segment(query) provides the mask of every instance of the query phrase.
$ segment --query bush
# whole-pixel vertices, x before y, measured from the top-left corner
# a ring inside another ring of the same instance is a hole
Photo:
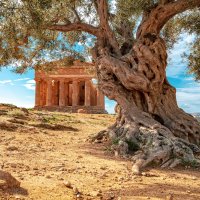
[[[129,140],[124,141],[128,144],[128,147],[129,151],[134,152],[138,150],[139,150],[139,146],[135,141]]]
[[[23,119],[27,117],[26,116],[25,112],[19,109],[15,109],[10,111],[9,110],[8,115],[9,115],[13,117],[19,118]]]

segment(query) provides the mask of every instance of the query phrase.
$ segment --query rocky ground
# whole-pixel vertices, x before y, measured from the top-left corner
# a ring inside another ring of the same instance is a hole
[[[87,139],[90,135],[102,130],[114,122],[114,115],[108,115],[74,114],[42,112],[28,110],[0,104],[0,153],[1,164],[0,175],[0,200],[14,199],[45,200],[63,200],[84,199],[99,200],[97,199],[136,200],[141,200],[145,199],[158,200],[170,199],[179,200],[196,200],[200,199],[200,173],[199,169],[183,168],[172,170],[148,169],[139,176],[132,174],[131,169],[131,162],[122,158],[114,157],[108,144],[97,143],[93,144],[89,143]]]

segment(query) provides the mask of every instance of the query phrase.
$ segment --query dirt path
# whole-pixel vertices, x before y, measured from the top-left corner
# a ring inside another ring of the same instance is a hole
[[[200,171],[191,169],[161,170],[154,169],[147,171],[141,176],[136,176],[131,174],[131,163],[121,159],[117,159],[109,154],[109,149],[102,144],[91,144],[86,141],[89,135],[105,128],[114,121],[114,116],[108,115],[61,114],[55,113],[53,115],[49,113],[32,113],[28,118],[21,120],[27,122],[23,126],[18,122],[13,124],[21,125],[15,130],[9,131],[1,127],[0,134],[0,157],[3,170],[9,172],[22,183],[20,189],[4,191],[0,190],[0,199],[56,200],[89,199],[96,200],[101,199],[132,200],[141,200],[145,199],[158,200],[170,199],[179,200],[200,200]],[[13,120],[13,115],[6,115],[0,116],[0,121]],[[59,124],[64,126],[54,128],[55,124]]]

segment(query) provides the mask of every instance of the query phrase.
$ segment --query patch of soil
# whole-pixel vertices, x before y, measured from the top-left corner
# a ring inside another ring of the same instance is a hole
[[[6,122],[2,121],[1,123],[0,121],[0,130],[11,131],[16,131],[18,127],[18,126],[11,123]]]
[[[27,125],[28,123],[26,121],[17,119],[15,118],[11,118],[13,119],[9,119],[6,121],[13,123],[24,125]]]
[[[3,115],[7,115],[7,110],[0,110],[0,116]]]
[[[41,123],[39,124],[33,124],[31,125],[38,128],[42,128],[56,131],[71,131],[75,132],[79,130],[76,128],[70,127],[72,126],[67,126],[59,124],[51,124],[45,123]]]
[[[16,106],[11,104],[1,103],[0,104],[0,109],[3,110],[7,110],[19,108]]]
[[[0,144],[2,171],[11,173],[14,178],[20,182],[21,188],[13,189],[0,190],[0,200],[14,200],[18,199],[29,200],[109,200],[143,200],[147,199],[154,200],[163,200],[167,199],[176,200],[196,200],[200,199],[200,176],[199,169],[183,168],[177,168],[173,170],[163,170],[156,168],[149,168],[140,176],[133,175],[131,170],[132,164],[130,160],[114,157],[109,148],[103,143],[90,143],[86,140],[90,135],[94,134],[114,123],[115,117],[111,115],[74,114],[60,113],[43,113],[56,119],[55,121],[63,124],[52,123],[41,123],[39,115],[44,114],[33,111],[29,111],[29,117],[30,121],[27,120],[28,125],[6,122],[7,125],[20,126],[16,129],[12,129],[12,133],[5,128],[1,128],[2,123],[0,123]],[[0,116],[4,121],[11,118],[4,116]],[[34,122],[37,127],[31,127]]]

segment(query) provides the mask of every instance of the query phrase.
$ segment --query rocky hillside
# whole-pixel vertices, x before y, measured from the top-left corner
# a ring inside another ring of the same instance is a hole
[[[195,200],[200,199],[200,176],[199,169],[194,169],[182,168],[174,170],[146,169],[141,176],[133,175],[131,171],[131,160],[124,159],[114,156],[109,143],[91,143],[87,140],[90,135],[104,129],[113,123],[115,117],[112,115],[103,115],[81,114],[57,113],[46,112],[23,109],[10,105],[0,104],[0,149],[1,155],[0,184],[0,200],[73,200],[77,199],[90,200],[142,200],[146,199],[157,200],[169,199],[180,200],[184,199],[191,200]]]

